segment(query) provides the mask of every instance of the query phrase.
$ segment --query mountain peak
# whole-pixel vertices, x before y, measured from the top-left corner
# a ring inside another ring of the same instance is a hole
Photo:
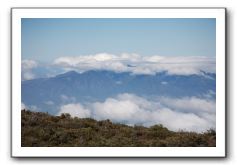
[[[73,70],[71,71],[69,71],[64,74],[77,74],[79,73]]]
[[[78,72],[71,70],[73,71],[69,71],[56,76],[57,77],[62,77],[69,76],[78,75]]]

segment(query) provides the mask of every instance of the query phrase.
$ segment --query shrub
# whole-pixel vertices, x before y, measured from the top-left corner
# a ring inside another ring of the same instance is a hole
[[[46,146],[53,147],[75,147],[103,146],[112,147],[143,147],[147,146],[152,147],[214,147],[216,144],[216,132],[213,130],[209,130],[203,133],[187,132],[182,131],[180,132],[172,132],[162,125],[155,125],[148,128],[140,125],[136,125],[133,127],[117,123],[113,123],[109,120],[96,121],[96,120],[88,118],[74,118],[69,115],[71,114],[62,114],[59,116],[52,116],[46,113],[22,110],[21,115],[21,124],[22,128],[21,133],[21,145],[24,147],[31,147],[35,146],[46,147]]]

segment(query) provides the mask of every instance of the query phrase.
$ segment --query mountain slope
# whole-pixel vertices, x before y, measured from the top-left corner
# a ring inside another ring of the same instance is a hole
[[[46,111],[52,114],[56,114],[58,105],[76,102],[82,102],[101,101],[109,97],[113,97],[121,93],[132,93],[139,96],[146,97],[156,97],[160,96],[173,97],[183,97],[194,96],[201,97],[211,91],[213,94],[210,96],[215,100],[215,91],[216,83],[215,74],[212,74],[203,72],[203,75],[189,75],[185,76],[181,75],[169,75],[164,72],[153,75],[135,75],[127,72],[119,73],[108,71],[89,71],[82,73],[78,73],[74,71],[71,71],[66,73],[49,78],[43,78],[25,81],[22,82],[22,102],[27,105],[32,105],[38,107],[42,111]]]

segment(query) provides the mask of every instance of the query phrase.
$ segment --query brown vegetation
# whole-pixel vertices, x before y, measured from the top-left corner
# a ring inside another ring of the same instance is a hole
[[[216,143],[216,134],[214,130],[210,130],[204,133],[200,134],[193,132],[174,132],[169,130],[161,125],[155,125],[148,128],[141,126],[129,126],[122,124],[115,124],[108,120],[99,121],[89,118],[79,118],[75,117],[73,118],[68,114],[63,114],[60,116],[52,116],[46,113],[22,110],[21,115],[22,115],[21,126],[21,145],[24,147],[96,147],[102,146],[107,147],[215,147]]]

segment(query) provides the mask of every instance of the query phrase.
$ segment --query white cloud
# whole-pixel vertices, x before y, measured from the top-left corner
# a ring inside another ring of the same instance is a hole
[[[21,64],[22,66],[22,70],[29,70],[33,68],[36,68],[38,65],[36,61],[32,60],[24,59],[26,60],[22,60]]]
[[[21,110],[25,109],[26,110],[31,109],[29,110],[36,111],[40,111],[40,107],[39,109],[36,105],[26,105],[25,103],[21,102]]]
[[[33,105],[26,105],[25,103],[21,102],[21,110],[25,109],[25,110],[29,109],[33,111],[40,111],[40,110],[37,106]]]
[[[67,113],[71,114],[72,115],[70,116],[83,118],[90,117],[90,111],[82,106],[82,105],[78,103],[76,104],[69,104],[62,106],[61,107],[61,108],[58,114],[59,115],[63,113]]]
[[[215,127],[212,123],[204,118],[202,118],[197,115],[193,113],[185,113],[176,111],[166,108],[162,109],[161,109],[157,112],[153,113],[151,117],[153,120],[157,120],[165,126],[170,129],[175,131],[179,130],[190,131],[201,132],[207,130],[207,129]]]
[[[212,91],[213,90],[208,90],[207,93],[203,94],[203,97],[210,99],[216,96],[216,92]]]
[[[120,85],[124,82],[120,81],[117,81],[115,83],[118,85]]]
[[[165,81],[162,81],[161,84],[163,85],[167,85],[169,83]]]
[[[29,107],[30,110],[35,111],[40,111],[40,108],[35,105],[30,105],[26,107]]]
[[[163,104],[172,109],[178,110],[184,112],[191,112],[197,114],[205,112],[210,113],[215,113],[215,109],[216,109],[214,101],[210,100],[201,99],[196,97],[185,97],[180,99],[168,98],[162,98],[160,99],[162,103]]]
[[[63,103],[76,102],[76,98],[72,96],[68,96],[64,94],[62,94],[61,93],[60,98]]]
[[[143,56],[136,54],[124,54],[118,55],[103,53],[99,54],[79,56],[69,57],[71,56],[57,58],[54,62],[54,65],[62,67],[67,70],[76,70],[80,72],[91,70],[111,70],[117,72],[131,72],[135,74],[154,74],[158,72],[166,71],[170,74],[186,75],[195,74],[201,74],[200,70],[208,72],[215,73],[215,58],[208,57],[190,56],[182,56],[178,57],[162,56],[154,55],[156,56]]]
[[[27,70],[29,71],[22,72],[22,80],[30,80],[35,78],[35,73],[34,75],[31,71]]]
[[[195,97],[185,97],[180,99],[162,98],[160,100],[163,105],[171,109],[177,111],[175,112],[190,113],[194,114],[197,116],[201,119],[208,121],[208,123],[214,127],[215,126],[216,118],[216,104],[214,100],[208,99],[202,99]],[[204,123],[203,121],[202,123]]]
[[[30,80],[35,78],[35,76],[33,72],[32,73],[32,69],[37,67],[38,65],[36,61],[32,60],[29,60],[25,59],[27,60],[22,60],[21,65],[21,70],[22,68],[21,72],[22,76],[21,75],[22,80]]]
[[[48,105],[54,105],[54,102],[49,100],[50,101],[46,101],[45,104]]]
[[[68,104],[61,107],[60,113],[65,112],[72,114],[73,116],[84,117],[82,116],[91,117],[100,120],[109,119],[115,122],[118,122],[128,124],[128,125],[141,124],[145,126],[150,126],[156,124],[162,124],[172,130],[176,131],[181,130],[201,132],[211,128],[215,128],[215,101],[209,101],[193,97],[189,98],[172,99],[170,98],[161,98],[152,101],[132,94],[123,93],[113,98],[108,98],[103,102],[93,102],[89,104],[83,106],[80,104]]]
[[[141,113],[142,112],[139,106],[131,100],[119,100],[111,98],[109,98],[105,100],[107,101],[101,103],[99,102],[93,104],[94,113],[95,117],[97,117],[100,119],[108,119],[108,118],[114,121],[122,121],[131,122],[131,119],[139,113]]]
[[[21,110],[26,109],[28,108],[26,106],[22,101],[21,106]]]

